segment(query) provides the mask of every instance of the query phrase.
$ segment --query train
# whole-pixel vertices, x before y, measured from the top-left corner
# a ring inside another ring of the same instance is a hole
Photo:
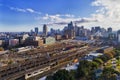
[[[48,66],[43,68],[42,68],[33,72],[32,72],[25,74],[25,79],[27,79],[34,76],[41,74],[44,72],[49,71],[50,70],[50,66]]]

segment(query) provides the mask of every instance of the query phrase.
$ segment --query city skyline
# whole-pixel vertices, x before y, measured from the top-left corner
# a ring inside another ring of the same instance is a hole
[[[120,23],[119,25],[120,19],[120,7],[119,5],[120,1],[118,0],[112,1],[114,0],[105,0],[107,1],[101,0],[85,0],[83,1],[79,0],[75,1],[73,0],[69,1],[61,0],[60,1],[56,0],[50,0],[52,1],[44,0],[35,0],[37,1],[31,0],[30,1],[24,0],[0,0],[0,29],[1,27],[0,32],[9,31],[14,31],[12,32],[19,31],[29,31],[34,28],[37,27],[42,31],[43,24],[47,24],[49,28],[59,29],[63,29],[70,21],[74,21],[72,22],[77,23],[77,25],[82,26],[82,25],[86,27],[86,28],[90,28],[94,26],[100,26],[105,28],[112,27],[114,31],[120,29]],[[113,7],[114,5],[114,9]]]

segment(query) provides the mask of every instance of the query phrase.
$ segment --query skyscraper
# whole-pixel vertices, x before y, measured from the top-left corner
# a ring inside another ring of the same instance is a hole
[[[101,32],[101,30],[100,26],[96,26],[95,28],[95,32]]]
[[[74,29],[73,22],[71,21],[68,25],[68,29]]]
[[[118,36],[118,41],[120,44],[120,33]]]
[[[47,36],[48,34],[48,29],[46,24],[44,24],[43,27],[43,36]]]
[[[35,34],[38,34],[39,30],[38,31],[38,27],[35,27]]]
[[[117,33],[118,42],[120,43],[120,30],[118,30]]]
[[[108,33],[112,33],[112,28],[110,26],[107,31]]]
[[[67,37],[71,39],[75,38],[75,27],[73,26],[73,22],[71,22],[67,25],[69,26],[65,29],[67,30],[64,30],[65,35],[69,36]]]
[[[95,27],[92,27],[91,29],[91,33],[94,34],[95,32]]]

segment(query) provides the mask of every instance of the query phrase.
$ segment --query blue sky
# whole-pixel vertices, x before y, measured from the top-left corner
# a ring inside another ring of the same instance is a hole
[[[101,5],[97,5],[97,1],[101,1],[99,0],[0,0],[0,31],[29,31],[35,27],[39,27],[40,30],[42,30],[42,25],[44,24],[48,24],[49,28],[54,27],[52,28],[58,29],[58,28],[62,29],[69,21],[79,22],[78,25],[84,25],[88,27],[93,25],[91,25],[93,22],[94,26],[96,22],[99,21],[97,17],[99,17],[101,18],[101,16],[99,16],[99,14],[104,16],[106,14],[102,14],[103,10],[101,13],[100,10],[104,7],[106,6],[102,5],[105,2],[101,2]],[[90,21],[90,23],[84,24],[88,21]],[[63,25],[59,24],[61,23],[66,23]],[[83,24],[80,22],[84,22],[85,23]],[[112,26],[111,24],[110,26]],[[93,3],[95,4],[92,4]],[[100,22],[99,23],[100,25]]]

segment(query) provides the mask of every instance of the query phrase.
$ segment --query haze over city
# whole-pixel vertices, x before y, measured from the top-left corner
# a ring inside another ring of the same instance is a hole
[[[69,0],[71,1],[65,0],[50,0],[52,1],[44,0],[21,0],[0,0],[0,32],[5,32],[9,31],[12,32],[23,31],[29,31],[35,27],[39,27],[40,31],[42,31],[42,28],[43,24],[47,24],[49,28],[59,29],[63,29],[70,21],[72,21],[78,25],[80,26],[84,25],[83,26],[90,29],[92,27],[96,26],[100,26],[105,28],[112,27],[114,31],[120,29],[120,23],[119,25],[120,19],[120,5],[119,7],[120,1],[118,0],[75,0]]]

